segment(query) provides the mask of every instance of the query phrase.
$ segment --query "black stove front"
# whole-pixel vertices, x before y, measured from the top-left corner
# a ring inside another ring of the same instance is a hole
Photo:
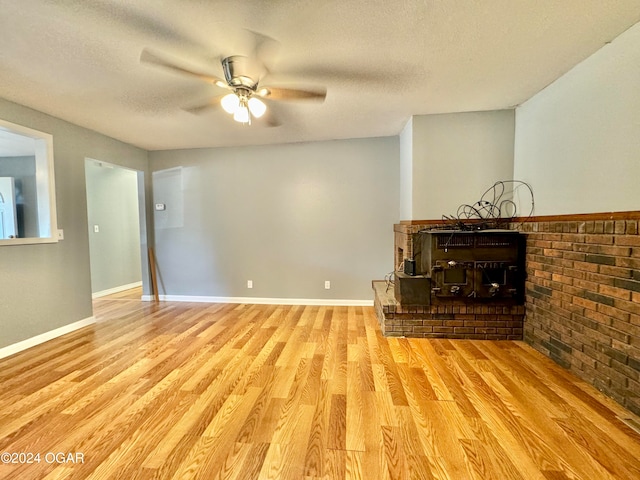
[[[475,231],[441,230],[434,229],[419,232],[414,240],[414,259],[416,263],[416,274],[430,279],[431,296],[440,299],[494,299],[524,301],[524,236],[517,231],[507,230],[487,230]]]

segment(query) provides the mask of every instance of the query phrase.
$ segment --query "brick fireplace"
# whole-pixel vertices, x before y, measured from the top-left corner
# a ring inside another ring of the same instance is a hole
[[[375,308],[384,335],[432,338],[521,339],[617,401],[635,414],[640,414],[640,212],[617,212],[615,213],[539,217],[511,225],[526,235],[526,276],[524,305],[468,304],[461,301],[426,305],[401,305],[395,299],[393,289],[384,282],[374,282]],[[413,234],[426,227],[440,225],[439,221],[404,222],[394,226],[395,243],[394,258],[396,266],[414,255]]]
[[[499,300],[471,302],[456,298],[444,299],[435,298],[421,301],[412,300],[409,304],[397,300],[393,287],[384,282],[374,282],[375,299],[374,303],[377,316],[383,332],[386,336],[399,336],[429,338],[449,338],[494,340],[523,339],[524,306],[509,300]],[[396,269],[400,269],[405,259],[412,259],[418,256],[417,233],[422,230],[442,226],[442,221],[425,222],[404,222],[394,226],[394,258]],[[415,279],[411,279],[411,283],[417,283]],[[396,281],[405,280],[396,278]]]

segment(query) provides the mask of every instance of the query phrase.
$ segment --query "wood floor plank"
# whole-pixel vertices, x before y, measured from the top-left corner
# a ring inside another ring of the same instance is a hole
[[[518,465],[514,464],[514,458],[521,458],[510,450],[508,441],[503,442],[501,437],[496,437],[496,432],[490,429],[488,425],[482,420],[476,417],[467,419],[468,423],[474,434],[484,449],[484,455],[489,459],[498,478],[505,478],[517,480],[528,480],[527,471],[526,466]]]
[[[433,360],[434,350],[427,350],[427,343],[419,341],[416,339],[409,339],[410,345],[415,355],[419,360],[419,365],[415,368],[421,368],[427,378],[429,386],[433,391],[437,400],[448,401],[452,401],[454,400],[453,396],[447,387],[445,382],[438,373],[435,367],[435,363]]]
[[[82,452],[85,462],[76,464],[39,463],[25,464],[0,463],[0,478],[5,479],[203,479],[246,480],[259,479],[298,480],[395,479],[486,480],[635,480],[640,477],[640,435],[619,420],[632,414],[522,342],[386,338],[381,334],[373,307],[351,307],[207,304],[139,301],[139,290],[98,299],[93,304],[97,323],[0,361],[0,452]]]
[[[345,450],[346,448],[347,405],[346,395],[336,394],[331,395],[331,405],[330,409],[328,431],[327,448],[333,450]]]
[[[401,439],[399,433],[400,427],[392,427],[382,426],[383,452],[389,477],[395,479],[409,480],[408,475],[408,467]]]
[[[270,446],[270,443],[253,443],[249,452],[243,464],[238,470],[242,475],[238,477],[238,479],[247,480],[254,480],[258,479]]]
[[[460,439],[455,429],[450,428],[449,419],[441,402],[431,402],[428,409],[429,413],[429,418],[433,426],[433,432],[434,446],[435,450],[446,466],[447,475],[451,478],[471,478],[471,471],[465,456],[464,451],[460,443]]]
[[[383,450],[383,442],[381,426],[379,422],[378,404],[376,392],[363,392],[364,414],[368,420],[365,424],[365,450],[362,457],[362,467],[368,478],[384,478],[387,471]]]
[[[429,404],[418,404],[410,398],[410,407],[397,407],[396,412],[400,416],[399,423],[402,427],[401,432],[403,436],[403,441],[407,455],[418,457],[429,456],[434,457],[438,455],[435,438],[437,433],[433,424],[429,418],[429,414],[426,410]]]
[[[301,409],[301,397],[304,390],[304,382],[308,374],[311,361],[306,358],[301,358],[297,369],[293,378],[293,383],[284,401],[278,414],[279,418],[275,430],[271,439],[271,443],[283,443],[288,444],[295,435],[299,420],[298,414]]]
[[[301,403],[309,405],[315,405],[318,398],[321,381],[321,374],[324,361],[324,355],[317,353],[312,357],[308,375],[307,375],[301,397]]]
[[[397,366],[393,359],[389,345],[386,338],[382,338],[380,332],[378,335],[378,342],[381,354],[382,354],[382,362],[392,400],[394,405],[404,406],[408,405],[403,386],[398,374]]]
[[[303,471],[303,476],[308,477],[321,477],[325,468],[327,448],[328,426],[331,397],[329,390],[328,382],[326,380],[321,383],[317,400],[314,409],[309,436],[307,443]]]
[[[347,371],[346,419],[345,442],[345,449],[351,451],[364,451],[365,447],[364,437],[365,433],[364,424],[367,420],[364,416],[364,403],[362,397],[363,389],[361,380],[360,365],[358,362],[348,362]]]
[[[373,374],[371,359],[366,337],[361,335],[358,339],[358,348],[360,352],[358,357],[359,359],[359,369],[361,377],[362,391],[375,391],[375,382]]]
[[[239,444],[234,441],[239,427],[245,420],[256,400],[261,392],[261,388],[252,388],[242,395],[230,395],[204,431],[183,464],[174,475],[174,478],[184,478],[208,480],[216,477],[227,463],[236,463],[236,448]],[[195,474],[192,468],[195,464]]]
[[[476,440],[468,439],[461,439],[460,441],[472,473],[475,480],[502,480],[501,472],[495,471],[488,455],[482,443]]]

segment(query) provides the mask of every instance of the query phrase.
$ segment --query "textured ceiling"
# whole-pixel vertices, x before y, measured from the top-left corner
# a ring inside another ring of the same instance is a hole
[[[511,108],[521,103],[640,20],[640,0],[361,0],[270,1],[154,0],[3,0],[0,12],[0,96],[149,150],[276,143],[396,135],[411,115]],[[257,38],[253,31],[277,40],[279,49],[269,48],[269,73],[260,84],[283,85],[322,85],[328,89],[325,103],[268,102],[269,108],[283,122],[280,127],[241,126],[219,109],[196,115],[181,109],[225,92],[219,87],[161,68],[139,63],[140,51],[147,47],[176,59],[184,66],[222,77],[221,57],[251,53]]]

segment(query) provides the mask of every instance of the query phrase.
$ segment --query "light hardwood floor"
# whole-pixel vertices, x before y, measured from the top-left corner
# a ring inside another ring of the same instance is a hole
[[[371,308],[143,303],[131,292],[95,300],[96,324],[0,361],[0,452],[40,453],[40,464],[0,464],[0,478],[5,479],[283,479],[353,479],[596,480],[640,478],[640,436],[617,418],[629,413],[523,343],[383,338]],[[85,463],[60,463],[46,452],[81,453]]]

